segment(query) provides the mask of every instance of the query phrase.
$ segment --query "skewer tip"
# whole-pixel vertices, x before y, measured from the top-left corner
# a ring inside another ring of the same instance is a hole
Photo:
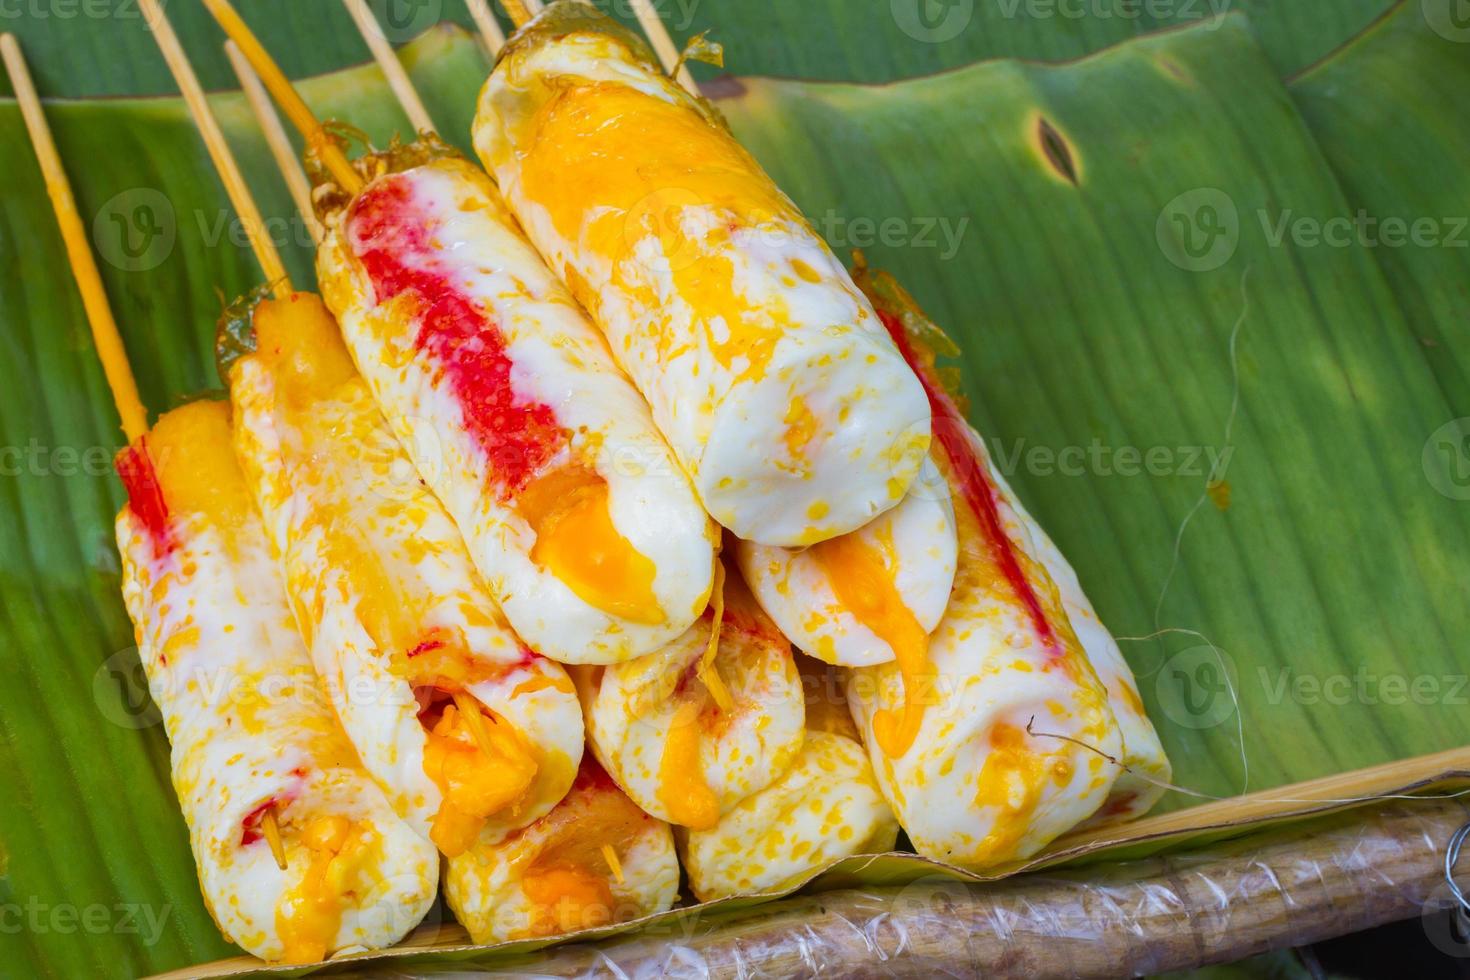
[[[283,841],[281,835],[274,801],[266,807],[261,820],[262,833],[269,845],[274,859],[279,869],[283,871],[287,870],[287,859]]]

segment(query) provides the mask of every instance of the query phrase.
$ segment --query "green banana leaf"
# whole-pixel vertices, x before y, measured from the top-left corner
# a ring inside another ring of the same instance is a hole
[[[694,7],[687,24],[671,0],[659,6],[680,36],[712,28],[739,75],[710,85],[731,125],[839,250],[863,248],[872,264],[894,271],[960,344],[972,415],[1006,476],[1063,548],[1129,657],[1184,787],[1221,798],[1470,744],[1464,654],[1470,557],[1470,370],[1464,365],[1469,251],[1453,227],[1469,196],[1464,167],[1470,107],[1450,97],[1470,75],[1470,47],[1451,0],[1300,4],[1258,1],[1225,18],[1102,16],[1113,6],[1084,5],[1079,17],[993,2],[978,4],[955,39],[916,38],[900,0],[888,12],[837,0],[781,5],[726,1]],[[200,903],[185,834],[167,780],[167,745],[149,705],[120,599],[110,520],[123,499],[109,462],[122,440],[16,107],[0,101],[0,346],[0,659],[0,762],[8,791],[0,808],[0,975],[138,975],[230,955]],[[146,29],[116,3],[109,18],[37,17],[0,24],[20,34],[44,94],[99,97],[48,106],[147,403],[157,411],[215,385],[210,337],[220,307],[260,277],[187,115],[175,98],[122,98],[171,90]],[[337,3],[242,5],[291,73],[320,72],[303,90],[319,111],[352,120],[380,143],[407,127],[374,68],[345,67],[364,55]],[[402,51],[443,133],[462,146],[488,58],[461,30],[435,28]],[[240,97],[212,99],[301,287],[311,284],[310,246]],[[210,87],[233,88],[213,27],[195,3],[168,8]],[[1438,246],[1326,235],[1362,210],[1376,218],[1431,219]],[[871,873],[901,881],[915,869],[888,858]],[[1082,59],[1054,65],[975,60],[998,56]],[[1189,807],[1198,798],[1171,793],[1159,809]],[[462,6],[447,2],[436,13],[463,21]]]

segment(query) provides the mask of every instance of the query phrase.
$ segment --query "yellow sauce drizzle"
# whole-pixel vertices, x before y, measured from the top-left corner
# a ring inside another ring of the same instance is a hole
[[[896,565],[891,568],[881,553],[856,534],[848,534],[814,545],[810,550],[828,578],[839,601],[861,623],[893,649],[904,686],[904,702],[901,716],[887,707],[874,713],[873,730],[881,748],[889,758],[901,757],[911,748],[921,725],[935,674],[928,656],[928,636],[902,598],[895,580]]]
[[[528,121],[522,144],[526,151],[520,167],[527,196],[547,209],[560,234],[570,242],[583,243],[613,265],[615,279],[627,278],[617,271],[627,260],[639,264],[633,250],[650,235],[656,235],[679,297],[690,305],[694,321],[703,331],[701,342],[727,370],[738,365],[743,375],[759,375],[768,363],[785,325],[766,302],[754,303],[736,287],[732,262],[711,252],[734,229],[761,229],[776,223],[803,226],[803,220],[778,188],[736,141],[687,105],[677,105],[617,83],[578,84],[568,77]],[[657,338],[661,353],[690,341],[666,331]],[[595,309],[596,298],[582,282],[578,298]],[[638,290],[635,282],[618,282],[624,289]],[[708,228],[711,214],[721,223]]]
[[[1013,725],[1002,723],[993,726],[990,736],[991,747],[979,775],[976,803],[980,808],[994,808],[997,812],[993,828],[980,845],[980,854],[986,858],[1003,858],[1013,853],[1029,827],[1029,817],[1040,799],[1047,775],[1046,756],[1027,747],[1025,731]]]
[[[582,467],[568,465],[538,478],[521,492],[516,507],[537,535],[531,554],[532,560],[567,585],[577,596],[602,611],[633,622],[652,625],[662,624],[666,618],[653,589],[656,567],[650,559],[638,552],[613,524],[609,508],[609,486],[597,473]]]

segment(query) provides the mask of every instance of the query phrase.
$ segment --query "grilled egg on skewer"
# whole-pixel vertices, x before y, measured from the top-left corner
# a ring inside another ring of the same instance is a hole
[[[583,748],[583,727],[575,693],[562,667],[528,650],[510,630],[481,583],[452,521],[437,500],[419,483],[348,356],[331,316],[317,297],[299,292],[284,300],[264,299],[251,312],[256,351],[236,359],[228,374],[237,418],[235,447],[282,564],[295,613],[334,705],[363,762],[405,818],[450,856],[464,851],[483,830],[499,834],[524,825],[549,811],[571,786]]]
[[[352,200],[323,195],[328,238],[317,257],[326,302],[337,314],[353,357],[427,482],[443,500],[469,544],[471,554],[517,632],[544,654],[566,663],[613,663],[651,652],[686,631],[709,601],[716,532],[638,395],[610,358],[605,343],[520,233],[486,175],[430,138],[357,163],[376,177]]]
[[[644,812],[628,799],[591,758],[586,758],[572,790],[553,810],[533,823],[498,840],[487,836],[465,853],[448,862],[444,893],[452,910],[476,943],[492,943],[560,934],[624,921],[671,908],[679,892],[679,867],[669,826]]]
[[[360,764],[326,701],[294,624],[281,581],[230,446],[229,407],[201,400],[168,413],[118,461],[130,498],[115,522],[123,569],[123,592],[153,699],[161,710],[171,746],[172,778],[189,831],[203,895],[223,934],[265,960],[309,963],[347,949],[389,947],[419,922],[435,898],[439,867],[434,848],[397,816]],[[270,846],[277,842],[286,867],[278,867]]]
[[[742,538],[785,547],[810,544],[855,529],[901,501],[921,466],[930,438],[930,412],[922,391],[846,271],[796,208],[705,106],[664,75],[638,40],[583,3],[556,2],[507,45],[482,92],[474,128],[474,146],[528,235],[604,332],[614,356],[637,385],[713,518]]]
[[[778,888],[844,857],[892,851],[900,827],[882,794],[838,683],[828,683],[836,672],[808,658],[798,657],[806,688],[807,733],[795,762],[774,783],[742,800],[711,828],[699,830],[675,829],[681,857],[694,895],[702,901]]]
[[[585,708],[590,746],[611,775],[641,808],[661,819],[683,826],[708,827],[740,800],[770,784],[791,764],[801,744],[804,722],[801,686],[789,643],[755,603],[736,574],[724,578],[722,607],[709,610],[686,634],[662,650],[625,664],[575,671]],[[710,638],[719,615],[718,644],[711,655]]]

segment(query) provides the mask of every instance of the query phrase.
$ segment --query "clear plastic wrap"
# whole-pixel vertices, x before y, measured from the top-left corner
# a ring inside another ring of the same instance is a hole
[[[1452,901],[1442,873],[1446,842],[1470,816],[1470,797],[1383,802],[1173,853],[1122,861],[1104,860],[977,885],[935,875],[890,888],[856,888],[802,894],[754,907],[740,903],[697,909],[650,923],[638,932],[519,954],[461,946],[463,931],[451,924],[420,932],[413,944],[433,944],[433,951],[400,948],[389,954],[323,968],[367,977],[412,978],[476,976],[757,978],[794,976],[1101,977],[1146,974],[1238,959],[1423,914],[1432,937],[1442,919],[1435,914]],[[230,972],[226,963],[189,972],[194,977]]]

